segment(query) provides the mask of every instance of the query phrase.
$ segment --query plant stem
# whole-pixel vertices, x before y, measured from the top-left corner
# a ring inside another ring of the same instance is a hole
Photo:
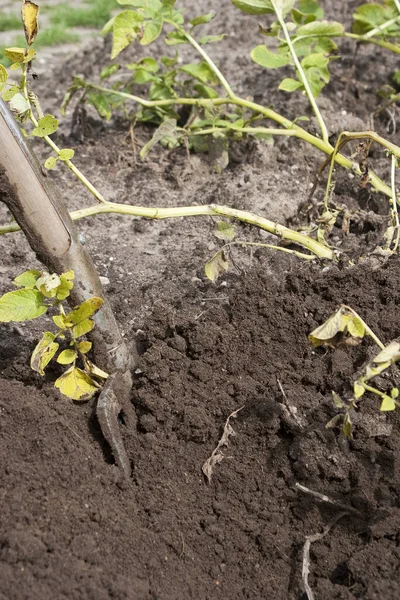
[[[281,10],[277,8],[275,0],[271,0],[272,7],[274,8],[278,21],[281,27],[293,59],[294,63],[299,75],[311,105],[320,127],[322,138],[325,143],[329,144],[329,135],[324,121],[310,87],[306,76],[296,53]]]
[[[391,169],[391,177],[392,199],[392,205],[391,209],[392,215],[392,221],[394,222],[394,226],[396,234],[394,245],[392,252],[395,253],[398,249],[400,238],[400,225],[398,211],[398,203],[395,182],[395,177],[396,171],[397,161],[396,157],[392,154]]]
[[[272,249],[288,253],[293,254],[303,259],[308,260],[314,260],[316,257],[309,254],[305,254],[294,250],[270,244],[260,243],[256,242],[238,241],[234,241],[228,243],[221,247],[218,251],[214,256],[215,256],[225,249],[234,245],[247,246],[253,246]]]
[[[345,37],[350,38],[362,43],[371,43],[375,45],[386,49],[396,54],[400,54],[400,46],[384,40],[377,38],[369,38],[365,36],[346,32],[344,35]]]
[[[334,149],[331,144],[308,132],[285,117],[268,108],[246,99],[236,96],[229,98],[215,98],[211,99],[197,98],[186,98],[182,97],[160,100],[150,101],[134,95],[114,90],[95,84],[86,84],[87,88],[96,90],[133,101],[146,108],[163,107],[175,105],[191,105],[206,108],[211,105],[218,106],[232,104],[246,108],[252,111],[276,122],[286,129],[292,130],[292,135],[318,148],[326,154],[330,155]],[[369,175],[372,186],[378,191],[390,197],[392,195],[390,186],[386,185],[374,172],[370,170]],[[360,169],[354,166],[353,162],[338,152],[334,160],[340,165],[349,170],[354,170],[357,174],[361,174]],[[382,138],[380,138],[388,148],[395,148],[396,152],[400,152],[400,148]],[[371,135],[363,133],[364,137]]]
[[[182,28],[176,26],[171,20],[169,23],[175,26],[177,30],[185,36],[188,41],[197,51],[202,57],[209,66],[216,76],[225,90],[229,97],[234,97],[235,95],[230,85],[224,76],[213,61],[196,40],[186,31]]]
[[[106,201],[102,195],[98,191],[77,167],[69,160],[63,161],[95,198],[101,203],[105,203]],[[29,119],[35,127],[38,127],[38,122],[33,112],[31,103],[27,87],[27,64],[22,64],[22,71],[21,86],[23,95],[29,107]],[[45,136],[44,138],[47,143],[55,152],[59,157],[61,150],[53,141],[49,136]]]
[[[99,204],[71,212],[71,218],[75,220],[99,214],[112,213],[121,214],[152,219],[161,219],[196,216],[221,216],[238,220],[263,229],[283,239],[296,243],[305,248],[321,259],[333,260],[335,255],[331,249],[308,236],[271,221],[248,211],[237,210],[226,206],[213,205],[160,208],[141,207],[110,202]],[[13,224],[0,227],[0,234],[8,233],[19,230],[18,224]]]

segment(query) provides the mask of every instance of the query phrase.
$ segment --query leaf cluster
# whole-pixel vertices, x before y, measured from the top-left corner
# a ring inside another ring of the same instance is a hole
[[[320,326],[311,332],[308,337],[314,347],[324,346],[335,347],[339,345],[358,345],[366,335],[372,336],[375,342],[379,342],[380,350],[372,359],[365,364],[360,373],[353,383],[353,396],[348,400],[342,400],[336,392],[332,392],[334,404],[341,412],[334,416],[325,427],[332,428],[342,421],[342,431],[348,437],[352,438],[352,430],[351,411],[355,409],[359,401],[365,393],[369,392],[380,398],[380,412],[394,411],[400,404],[397,400],[400,390],[396,387],[392,387],[387,393],[369,385],[371,380],[380,375],[394,364],[400,360],[400,343],[395,340],[385,346],[379,341],[368,326],[355,311],[346,306],[342,306]]]
[[[333,54],[339,49],[333,38],[340,37],[344,34],[344,28],[339,22],[323,20],[323,10],[315,0],[301,0],[297,3],[291,0],[267,2],[254,0],[232,0],[233,4],[245,12],[252,14],[275,14],[285,18],[285,25],[290,38],[292,48],[290,48],[288,41],[282,33],[282,25],[278,20],[267,26],[260,25],[260,34],[271,39],[271,43],[256,46],[251,53],[252,60],[265,68],[274,69],[290,65],[295,68],[296,77],[284,77],[278,88],[286,92],[305,91],[302,75],[304,75],[314,97],[318,97],[322,89],[330,80],[329,63],[337,57]],[[300,60],[301,74],[293,59],[293,50]]]
[[[103,304],[103,300],[98,297],[90,298],[69,312],[65,312],[62,302],[68,298],[73,287],[74,272],[70,271],[57,275],[30,269],[14,279],[13,284],[22,289],[9,292],[0,297],[0,322],[20,322],[38,318],[52,308],[58,308],[60,312],[52,317],[53,322],[57,329],[56,333],[45,331],[31,355],[31,368],[43,376],[48,365],[54,358],[59,365],[68,365],[68,369],[55,381],[55,387],[59,388],[62,394],[75,400],[87,400],[97,392],[107,377],[106,373],[97,367],[88,359],[87,354],[92,348],[92,343],[82,338],[94,328],[93,317]],[[68,347],[60,350],[61,344]]]

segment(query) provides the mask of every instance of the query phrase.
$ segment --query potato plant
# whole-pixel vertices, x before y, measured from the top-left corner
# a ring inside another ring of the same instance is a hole
[[[351,398],[344,400],[334,391],[332,393],[334,404],[341,411],[330,420],[326,427],[332,428],[342,421],[342,431],[347,437],[352,438],[352,413],[358,406],[362,397],[368,392],[380,400],[380,411],[385,412],[392,411],[400,407],[398,386],[391,386],[385,392],[371,385],[371,380],[381,375],[400,360],[400,344],[398,340],[391,341],[388,345],[384,345],[360,316],[349,306],[343,305],[320,326],[310,333],[309,339],[315,348],[322,346],[334,348],[340,345],[359,345],[365,336],[370,336],[378,347],[380,351],[364,365],[352,384],[353,394]]]

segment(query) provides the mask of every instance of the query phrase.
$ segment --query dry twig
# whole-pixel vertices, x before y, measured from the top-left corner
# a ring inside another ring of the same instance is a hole
[[[216,447],[213,451],[211,455],[204,463],[202,467],[202,471],[206,478],[208,483],[212,480],[211,479],[214,467],[224,459],[224,455],[221,449],[228,446],[228,442],[230,437],[236,435],[230,423],[231,418],[236,418],[238,413],[245,407],[243,406],[238,409],[230,414],[226,420],[224,427],[223,433]]]

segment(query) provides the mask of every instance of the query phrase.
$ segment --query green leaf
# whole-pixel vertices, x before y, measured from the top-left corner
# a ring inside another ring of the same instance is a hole
[[[47,115],[43,117],[38,121],[38,126],[33,129],[32,134],[34,136],[43,138],[44,137],[52,135],[56,131],[58,127],[58,121],[53,115]]]
[[[77,354],[75,350],[71,349],[65,349],[67,350],[63,350],[57,358],[57,363],[65,365],[70,364],[74,362],[77,358]]]
[[[35,269],[33,270],[29,270],[16,277],[13,282],[16,286],[21,287],[28,289],[32,289],[35,288],[37,279],[41,276],[41,272]]]
[[[177,123],[176,119],[167,119],[157,128],[153,135],[152,139],[144,145],[140,152],[140,158],[144,159],[152,147],[157,143],[161,142],[165,138],[174,134],[175,134],[176,130]]]
[[[329,37],[336,36],[341,37],[344,33],[344,28],[342,24],[338,22],[332,21],[313,21],[298,28],[296,34],[296,38],[303,37],[309,37],[322,36]]]
[[[215,232],[215,236],[220,239],[230,241],[234,239],[236,235],[235,226],[229,222],[223,221],[217,221],[217,228]]]
[[[382,402],[380,407],[380,411],[385,412],[391,411],[395,410],[396,406],[394,399],[386,395],[384,395],[382,399]]]
[[[101,93],[90,93],[88,96],[88,103],[94,106],[97,111],[99,115],[107,121],[111,119],[112,113],[111,107],[108,99],[106,95]]]
[[[76,339],[85,335],[91,331],[94,327],[94,325],[95,325],[93,320],[89,318],[88,318],[83,320],[83,321],[72,327],[72,332],[74,339]]]
[[[198,39],[198,43],[201,45],[205,45],[211,43],[219,42],[223,40],[225,38],[227,34],[219,34],[215,35],[207,35],[203,36]]]
[[[39,373],[43,376],[46,367],[56,353],[59,347],[58,343],[54,342],[55,338],[54,334],[50,332],[45,332],[32,353],[30,365],[33,370]]]
[[[290,64],[291,60],[289,53],[281,54],[277,54],[271,51],[264,45],[259,45],[252,50],[250,55],[253,61],[260,65],[264,67],[273,69],[281,67]]]
[[[193,87],[200,97],[205,98],[214,98],[218,97],[218,93],[212,88],[203,84],[199,83],[198,83],[193,86]]]
[[[146,57],[142,59],[137,63],[130,63],[126,65],[126,69],[133,70],[141,69],[146,71],[150,73],[156,73],[159,71],[159,67],[158,62],[154,59],[150,57]]]
[[[143,36],[141,37],[140,42],[141,45],[148,45],[154,41],[158,38],[162,31],[163,23],[162,19],[156,19],[147,22],[144,28]]]
[[[98,391],[99,387],[85,372],[78,368],[72,367],[56,380],[55,387],[59,389],[62,394],[74,400],[88,400]]]
[[[100,79],[103,80],[109,77],[113,74],[115,73],[121,68],[119,64],[114,63],[114,64],[109,65],[102,70],[100,75]]]
[[[84,302],[69,313],[66,318],[65,322],[67,326],[77,325],[88,318],[92,316],[100,309],[104,302],[100,297],[92,297]]]
[[[115,17],[112,28],[113,30],[113,42],[111,56],[112,60],[116,58],[119,54],[137,38],[141,25],[143,21],[143,17],[134,11],[123,11]]]
[[[178,31],[172,31],[166,36],[164,40],[166,44],[171,46],[174,45],[183,44],[187,44],[188,42],[186,36]]]
[[[20,90],[19,87],[20,86],[14,85],[9,88],[9,89],[4,91],[2,95],[2,99],[6,102],[9,102],[14,96],[18,94]]]
[[[391,389],[391,396],[393,399],[397,399],[399,395],[399,389],[395,387]]]
[[[193,28],[199,25],[208,23],[212,21],[215,17],[216,15],[216,11],[212,11],[204,15],[197,17],[193,19],[189,22],[190,24]]]
[[[226,259],[223,251],[221,250],[214,255],[205,265],[205,273],[208,278],[214,283],[217,279],[217,278],[229,269],[229,263]]]
[[[30,107],[24,97],[21,93],[17,93],[12,96],[9,104],[10,110],[18,116],[16,117],[23,118],[29,114]]]
[[[274,10],[270,1],[268,0],[232,0],[233,5],[238,8],[243,12],[250,14],[256,15],[263,14],[273,14]]]
[[[61,149],[58,156],[59,160],[66,161],[71,160],[74,156],[75,153],[73,149]]]
[[[37,318],[47,311],[47,307],[44,303],[44,297],[42,293],[37,290],[29,289],[22,289],[4,294],[0,299],[0,322],[20,322]]]
[[[51,156],[47,158],[44,164],[44,167],[49,170],[52,170],[56,165],[58,161],[58,157],[55,157]]]
[[[200,63],[195,63],[183,65],[179,70],[185,73],[196,79],[204,84],[212,83],[210,84],[217,84],[218,80],[215,74],[206,62],[202,62]]]
[[[288,92],[292,92],[302,87],[302,83],[294,79],[290,78],[284,78],[280,84],[278,89]]]
[[[322,53],[311,53],[300,62],[304,69],[310,68],[312,67],[316,67],[321,69],[327,66],[329,62],[329,58]]]

